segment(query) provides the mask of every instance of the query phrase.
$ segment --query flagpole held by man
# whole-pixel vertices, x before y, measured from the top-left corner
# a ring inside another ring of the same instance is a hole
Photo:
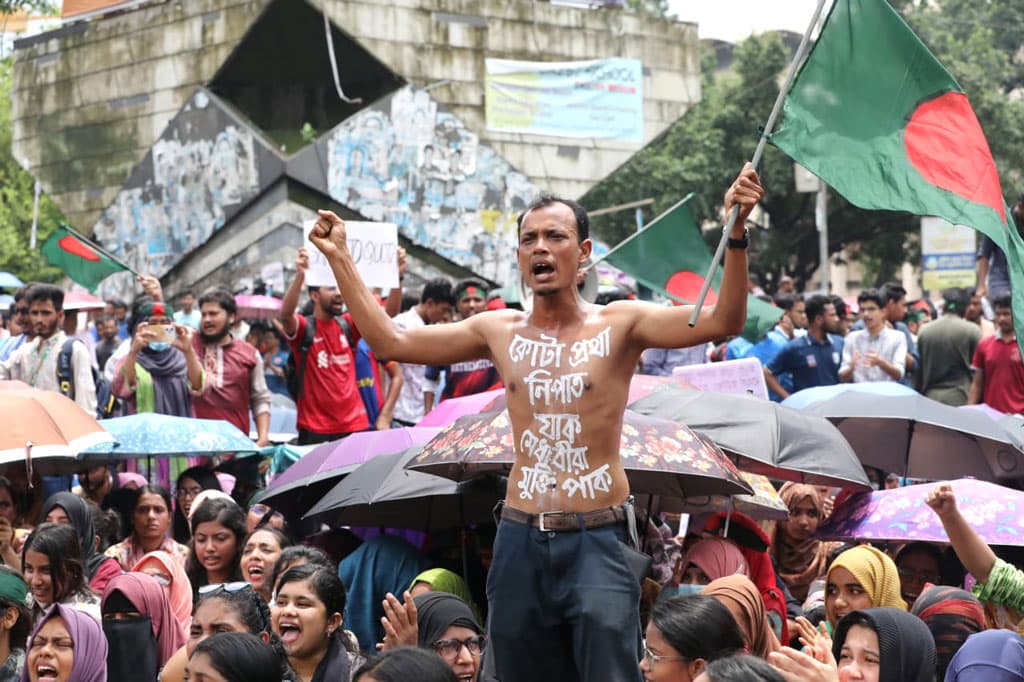
[[[623,545],[634,533],[628,484],[618,451],[630,378],[645,347],[684,347],[739,333],[745,323],[747,272],[745,219],[764,195],[755,171],[748,163],[726,193],[725,210],[738,207],[740,220],[730,235],[717,305],[699,311],[701,324],[695,329],[688,326],[689,306],[669,308],[641,301],[618,301],[603,307],[582,301],[577,290],[577,274],[592,255],[587,212],[571,200],[542,196],[519,216],[518,266],[534,296],[532,311],[501,310],[484,312],[457,323],[401,330],[385,315],[361,279],[347,247],[344,222],[330,211],[322,211],[309,238],[326,256],[355,322],[375,352],[394,361],[438,365],[488,358],[496,365],[506,387],[516,452],[488,576],[489,630],[497,676],[504,682],[532,682],[539,679],[640,681],[637,662],[640,658],[639,583],[629,567]]]

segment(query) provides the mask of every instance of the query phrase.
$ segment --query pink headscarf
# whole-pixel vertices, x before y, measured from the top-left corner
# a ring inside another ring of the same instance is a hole
[[[150,617],[158,649],[161,667],[186,641],[184,627],[175,617],[163,588],[155,578],[143,573],[126,573],[115,577],[108,583],[102,598],[101,609],[105,606],[110,595],[116,591],[120,592],[138,609],[139,613]]]
[[[193,591],[188,577],[182,565],[168,553],[161,551],[155,551],[145,555],[131,568],[132,572],[140,572],[141,567],[148,562],[157,562],[171,578],[171,583],[169,587],[169,605],[177,621],[181,624],[183,631],[190,621],[193,605]]]
[[[717,537],[713,537],[700,540],[682,557],[682,565],[684,572],[691,563],[703,571],[711,581],[733,575],[749,576],[749,568],[747,562],[739,548],[727,540]]]

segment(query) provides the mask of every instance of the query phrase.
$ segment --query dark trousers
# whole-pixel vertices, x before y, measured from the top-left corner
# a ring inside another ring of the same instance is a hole
[[[504,520],[499,525],[486,587],[489,607],[488,647],[494,657],[496,678],[504,682],[640,682],[641,638],[639,616],[640,587],[626,560],[622,544],[627,534],[625,524],[571,532],[544,532],[530,526]]]
[[[323,443],[341,439],[351,434],[349,433],[327,434],[317,433],[301,429],[298,432],[297,445],[310,445]]]

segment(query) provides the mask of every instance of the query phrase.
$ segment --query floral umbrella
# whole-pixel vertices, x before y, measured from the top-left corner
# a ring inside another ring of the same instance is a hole
[[[927,483],[855,495],[838,504],[829,520],[817,529],[817,537],[828,539],[923,541],[949,543],[948,537],[938,517],[924,501],[937,483]],[[952,482],[957,505],[966,520],[987,544],[1024,546],[1024,492],[988,482],[972,479],[961,479]]]
[[[702,441],[698,435],[682,424],[637,414],[627,410],[624,417],[620,447],[620,454],[632,492],[674,498],[709,495],[749,494],[753,491],[722,451],[709,442]],[[423,452],[411,460],[406,467],[460,481],[488,473],[508,473],[514,462],[514,440],[508,411],[503,411],[460,417],[424,446]]]

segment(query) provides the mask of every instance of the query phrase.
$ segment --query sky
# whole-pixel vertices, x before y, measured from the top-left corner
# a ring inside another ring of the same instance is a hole
[[[670,10],[682,21],[695,21],[699,24],[698,33],[700,38],[713,38],[736,42],[752,34],[772,30],[785,29],[803,34],[817,4],[816,0],[669,0]]]

